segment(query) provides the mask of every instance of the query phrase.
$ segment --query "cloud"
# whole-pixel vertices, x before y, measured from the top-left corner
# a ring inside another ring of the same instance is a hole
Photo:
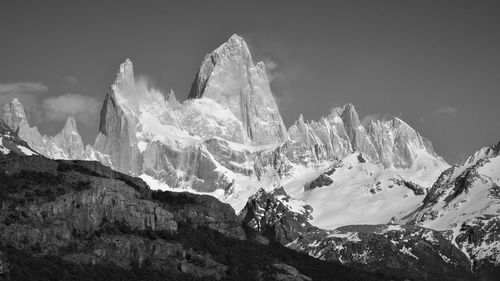
[[[376,113],[374,114],[370,114],[365,116],[361,121],[361,124],[364,128],[365,127],[370,124],[371,121],[375,120],[380,119],[381,115],[380,113]]]
[[[42,120],[42,113],[39,107],[39,103],[40,99],[37,95],[29,94],[24,94],[10,93],[8,94],[0,94],[0,110],[6,104],[11,102],[13,98],[17,98],[22,104],[24,108],[26,114],[29,120]]]
[[[0,82],[0,95],[19,94],[33,93],[44,92],[48,90],[48,87],[41,83],[33,82],[22,82],[8,83],[4,83]]]
[[[68,93],[58,96],[47,97],[48,87],[42,83],[32,82],[26,82],[4,83],[0,82],[0,106],[9,103],[12,99],[17,98],[21,101],[32,126],[42,123],[54,121],[65,121],[67,117],[72,116],[80,122],[86,125],[93,125],[93,123],[99,116],[100,103],[95,98],[84,95],[72,93]],[[78,81],[75,77],[67,76],[63,80],[69,83],[75,83]]]
[[[277,104],[279,109],[282,110],[286,109],[292,103],[292,99],[293,99],[289,92],[285,90],[278,89],[273,92],[273,96]]]
[[[452,117],[456,117],[457,113],[458,113],[458,109],[454,107],[449,106],[445,106],[436,110],[435,115],[449,115]]]
[[[276,61],[271,59],[272,58],[265,58],[261,61],[263,61],[266,67],[266,72],[269,82],[271,82],[273,81],[280,76],[279,72],[278,71],[279,65]]]
[[[6,83],[0,82],[0,105],[2,106],[5,104],[9,103],[12,99],[17,98],[20,100],[24,107],[28,118],[38,120],[41,118],[41,112],[39,108],[39,103],[40,97],[38,94],[47,92],[48,88],[47,86],[41,83],[35,82],[20,82]]]
[[[455,118],[459,112],[457,108],[452,106],[447,105],[441,107],[437,109],[429,115],[420,117],[419,122],[422,123],[429,119],[446,116],[451,118]]]
[[[57,120],[62,121],[66,120],[68,116],[72,116],[77,120],[89,125],[99,116],[99,102],[94,98],[79,94],[68,93],[63,95],[55,97],[48,97],[42,101],[42,106],[44,117],[49,121]]]
[[[78,79],[74,76],[65,76],[67,77],[63,77],[63,81],[69,84],[74,84],[78,83]]]

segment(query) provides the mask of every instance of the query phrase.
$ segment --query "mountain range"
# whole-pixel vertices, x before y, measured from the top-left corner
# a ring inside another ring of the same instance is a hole
[[[254,63],[246,42],[239,35],[234,35],[203,59],[186,100],[179,102],[173,91],[166,94],[152,88],[135,76],[132,62],[128,58],[119,66],[116,76],[105,96],[100,116],[99,132],[94,144],[84,146],[74,119],[70,116],[60,133],[54,136],[42,136],[36,127],[30,126],[21,103],[16,99],[5,105],[1,117],[4,134],[0,142],[3,155],[20,154],[27,158],[92,161],[121,173],[142,178],[151,189],[172,192],[187,191],[197,194],[208,194],[230,205],[240,216],[231,220],[240,222],[247,239],[263,245],[278,244],[325,261],[343,264],[361,271],[384,272],[396,278],[409,278],[414,280],[435,279],[447,273],[447,280],[492,280],[499,273],[500,255],[500,166],[497,162],[500,144],[482,149],[462,163],[451,166],[433,150],[432,143],[400,118],[373,120],[363,125],[353,104],[347,104],[333,109],[318,121],[305,121],[301,114],[293,125],[286,129],[271,90],[263,62]]]

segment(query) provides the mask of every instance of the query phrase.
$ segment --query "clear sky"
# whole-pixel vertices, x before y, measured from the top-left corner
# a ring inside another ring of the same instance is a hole
[[[70,114],[76,116],[79,129],[86,143],[92,143],[98,130],[98,115],[102,101],[120,63],[127,57],[133,61],[136,73],[147,77],[154,86],[166,92],[172,87],[180,100],[185,99],[198,67],[205,54],[213,50],[236,32],[247,40],[255,60],[265,60],[272,81],[271,85],[286,125],[291,125],[302,112],[306,120],[317,119],[329,112],[331,107],[350,102],[354,104],[362,118],[399,116],[432,141],[438,153],[451,163],[458,161],[479,148],[500,141],[500,1],[244,1],[39,1],[1,0],[0,12],[0,105],[17,95],[29,110],[30,125],[37,125],[42,133],[55,134],[63,125],[63,120]]]

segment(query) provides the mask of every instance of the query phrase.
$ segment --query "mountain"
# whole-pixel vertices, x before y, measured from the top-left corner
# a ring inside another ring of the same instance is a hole
[[[310,224],[312,208],[305,204],[290,197],[282,187],[271,192],[267,192],[262,189],[250,198],[240,216],[248,234],[253,232],[250,238],[263,244],[278,243],[292,249],[306,253],[319,259],[348,265],[352,268],[374,271],[381,271],[392,276],[414,280],[472,280],[474,276],[470,269],[470,264],[465,254],[452,244],[444,235],[437,231],[416,226],[392,225],[360,225],[344,226],[334,230],[324,230]]]
[[[22,106],[16,99],[4,108],[3,120],[35,149],[45,156],[56,159],[79,159],[96,160],[121,172],[142,177],[157,189],[181,189],[197,192],[207,192],[232,205],[237,212],[244,207],[247,198],[263,186],[268,190],[284,185],[292,196],[302,198],[314,206],[317,218],[323,208],[309,193],[318,194],[330,189],[305,193],[304,188],[318,176],[346,157],[359,152],[368,163],[359,167],[370,166],[380,174],[384,174],[381,188],[385,191],[377,196],[381,199],[385,196],[395,199],[406,196],[407,188],[400,192],[395,189],[383,188],[389,186],[388,179],[396,178],[414,182],[425,188],[429,187],[440,172],[449,166],[434,152],[431,143],[399,118],[391,120],[374,120],[364,127],[353,104],[335,108],[326,116],[317,121],[305,121],[302,117],[286,131],[276,103],[272,95],[263,62],[254,63],[247,45],[241,36],[233,35],[227,41],[205,57],[197,73],[187,100],[179,102],[172,91],[165,95],[135,76],[132,62],[128,58],[121,64],[104,100],[100,116],[99,132],[94,145],[84,148],[73,121],[69,118],[64,129],[55,137],[40,136],[37,129],[29,127]],[[351,191],[365,192],[379,182],[368,178],[364,182],[336,173],[334,177],[349,179],[344,185],[351,186]],[[396,215],[400,216],[419,201],[410,193],[411,205],[395,209]],[[386,212],[375,223],[385,223],[393,217]],[[339,218],[348,209],[337,208]],[[383,200],[372,200],[375,204],[384,205]],[[321,194],[329,198],[334,194]],[[374,217],[366,216],[367,221]]]
[[[409,168],[416,166],[441,168],[446,164],[444,160],[436,154],[430,141],[424,138],[406,123],[400,119],[396,117],[391,120],[372,120],[366,128],[361,125],[357,111],[352,103],[341,107],[333,108],[330,114],[318,121],[304,122],[302,115],[289,129],[288,134],[292,144],[311,149],[309,158],[313,158],[318,160],[335,158],[340,159],[356,151],[360,152],[369,160],[380,163],[386,168]]]
[[[90,146],[84,147],[82,139],[77,130],[76,123],[72,117],[68,117],[64,126],[60,133],[53,136],[49,136],[41,135],[36,127],[30,127],[23,106],[16,97],[9,103],[4,105],[1,120],[24,141],[37,152],[47,157],[55,159],[84,159],[101,161],[106,164],[109,164],[107,157],[96,151]]]
[[[53,160],[34,153],[19,153],[17,149],[5,154],[0,152],[0,200],[2,208],[0,215],[0,278],[6,280],[141,280],[236,280],[387,280],[391,278],[381,273],[374,274],[315,259],[277,245],[263,245],[248,240],[246,234],[232,208],[210,196],[162,191],[153,191],[140,179],[114,171],[96,161],[66,160]],[[8,137],[10,144],[30,149],[0,120],[0,127],[3,145]]]
[[[270,150],[267,146],[255,149],[245,149],[242,123],[228,109],[208,98],[198,98],[179,103],[172,92],[167,97],[134,78],[132,63],[128,59],[121,66],[114,82],[107,94],[101,113],[100,131],[93,148],[110,157],[112,167],[120,171],[135,175],[145,175],[162,181],[168,186],[174,188],[189,187],[195,190],[209,192],[219,189],[224,190],[231,186],[234,179],[228,176],[228,171],[244,174],[254,173],[254,161],[257,151]],[[270,144],[271,148],[280,144]],[[223,155],[225,151],[229,151],[227,155]]]
[[[37,151],[32,150],[26,142],[22,140],[14,133],[11,130],[1,119],[0,122],[0,152],[3,154],[15,153],[16,154],[29,156],[34,155],[38,155]]]
[[[462,164],[452,166],[441,174],[427,194],[423,202],[423,206],[416,211],[412,223],[418,225],[448,232],[450,236],[450,240],[466,254],[472,262],[474,270],[493,270],[499,266],[500,262],[500,172],[500,143],[492,146],[483,148],[472,155]]]
[[[480,150],[468,158],[465,162],[446,169],[428,189],[417,183],[418,176],[410,169],[405,177],[395,177],[394,171],[382,169],[380,163],[375,165],[358,153],[345,157],[304,187],[307,191],[291,197],[286,191],[297,192],[294,188],[284,187],[268,192],[262,189],[250,197],[245,207],[240,214],[245,227],[254,231],[253,239],[262,243],[276,242],[288,247],[321,259],[340,262],[354,268],[387,272],[397,276],[401,269],[411,269],[405,275],[417,280],[429,279],[472,280],[495,280],[499,270],[500,245],[499,210],[500,203],[499,190],[499,159],[500,143]],[[373,184],[362,185],[365,181]]]
[[[336,107],[317,121],[306,121],[302,116],[286,131],[271,91],[263,62],[254,63],[244,38],[235,35],[204,58],[185,101],[179,101],[173,91],[164,94],[135,75],[133,63],[128,58],[121,64],[105,96],[100,116],[99,133],[93,145],[84,146],[73,118],[69,117],[60,133],[55,136],[42,136],[36,127],[30,127],[22,105],[16,98],[4,106],[0,122],[1,179],[4,213],[0,214],[0,233],[6,242],[1,244],[14,268],[27,260],[33,264],[47,263],[51,266],[93,264],[92,271],[105,269],[127,276],[147,265],[148,274],[214,279],[247,278],[251,280],[310,280],[409,278],[415,280],[494,280],[499,264],[499,145],[482,149],[463,163],[451,167],[433,150],[432,143],[400,118],[373,120],[364,125],[353,104]],[[354,268],[357,272],[350,271],[338,263]],[[56,264],[47,255],[56,256]],[[302,253],[291,252],[282,245]]]

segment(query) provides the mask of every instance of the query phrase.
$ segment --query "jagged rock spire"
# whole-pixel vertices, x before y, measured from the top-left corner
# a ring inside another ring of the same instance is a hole
[[[23,106],[20,101],[16,98],[13,98],[10,103],[5,104],[3,109],[2,118],[6,124],[6,125],[10,127],[12,131],[16,132],[18,129],[21,123],[28,124],[26,114]]]
[[[134,76],[133,65],[130,59],[126,58],[124,62],[120,64],[113,83],[107,93],[101,109],[100,116],[99,130],[102,134],[107,135],[109,127],[114,125],[108,123],[113,122],[117,121],[109,120],[109,116],[114,116],[108,111],[116,111],[116,93],[120,91],[120,88],[128,85],[133,83],[135,79]]]
[[[353,104],[349,103],[343,107],[343,111],[341,116],[344,121],[346,131],[350,139],[353,146],[354,147],[356,147],[357,143],[357,139],[359,138],[358,134],[360,123],[358,114]]]
[[[137,145],[136,130],[137,121],[127,112],[130,110],[125,104],[132,106],[137,106],[141,98],[135,97],[129,101],[128,100],[132,95],[136,94],[136,88],[133,65],[130,59],[126,59],[119,67],[115,80],[108,91],[103,103],[100,114],[99,133],[94,144],[94,148],[101,153],[108,155],[114,168],[122,172],[135,174],[139,173],[140,157]]]
[[[202,97],[205,93],[206,88],[209,78],[216,67],[217,66],[223,64],[242,64],[243,67],[247,66],[248,67],[250,63],[253,64],[251,55],[247,45],[243,38],[235,34],[234,34],[223,44],[211,53],[206,55],[199,69],[194,82],[193,82],[190,93],[188,97],[190,99]]]
[[[289,129],[288,134],[292,142],[300,146],[304,145],[314,148],[315,155],[321,156],[341,158],[355,151],[359,151],[371,161],[380,163],[387,167],[391,166],[409,168],[423,155],[427,154],[429,157],[424,156],[422,162],[426,159],[432,159],[436,165],[447,163],[435,153],[431,143],[405,122],[396,117],[391,120],[372,120],[366,128],[360,122],[358,114],[353,104],[347,104],[341,107],[333,108],[328,116],[321,118],[319,122],[314,121],[304,122],[301,115],[296,123]],[[323,153],[315,153],[318,151]]]
[[[169,93],[167,94],[166,99],[169,104],[173,106],[177,106],[180,105],[176,97],[176,95],[173,89],[170,89]]]
[[[246,134],[248,142],[259,145],[280,142],[286,139],[286,131],[275,100],[272,95],[268,80],[263,63],[254,64],[248,47],[243,38],[237,35],[232,35],[228,41],[206,56],[199,69],[189,95],[188,99],[205,98],[211,99],[231,111],[237,119],[241,121]]]
[[[118,82],[133,82],[134,80],[134,76],[133,65],[130,59],[128,57],[120,66],[116,76],[116,80],[115,83]]]
[[[68,132],[73,132],[77,133],[77,128],[75,119],[71,116],[69,116],[66,121],[63,130],[67,131]]]

